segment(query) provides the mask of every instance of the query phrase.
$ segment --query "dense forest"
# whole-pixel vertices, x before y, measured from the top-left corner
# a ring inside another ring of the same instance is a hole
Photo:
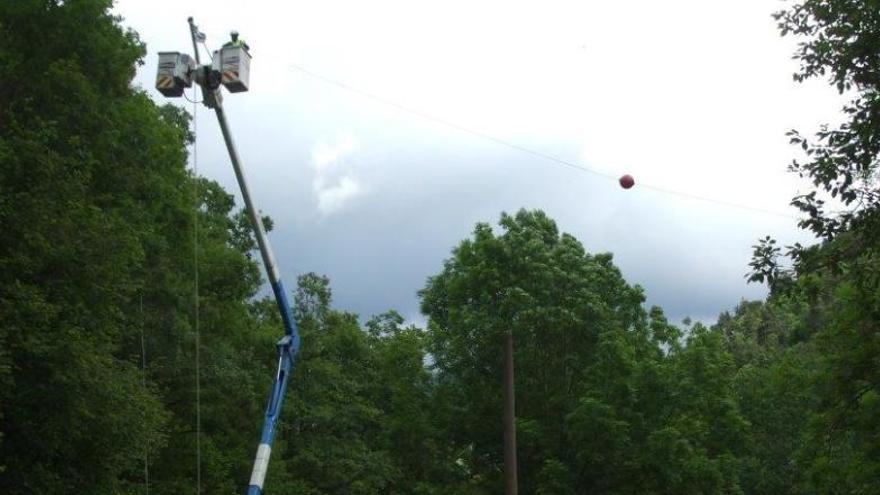
[[[799,38],[797,80],[824,78],[852,99],[843,110],[844,123],[807,137],[792,130],[792,172],[812,181],[813,191],[792,199],[818,243],[781,247],[770,237],[757,241],[748,277],[770,287],[767,300],[743,302],[712,325],[668,322],[661,308],[646,308],[644,290],[626,281],[608,253],[592,254],[539,210],[502,214],[497,225],[478,223],[419,292],[427,328],[409,326],[393,311],[367,319],[333,307],[330,280],[314,273],[300,277],[293,299],[303,341],[265,487],[269,494],[502,494],[501,344],[505,331],[514,332],[520,491],[527,494],[867,494],[880,492],[880,199],[876,182],[880,145],[880,4],[875,0],[797,0],[775,15],[781,34]],[[19,0],[0,3],[0,426],[0,494],[194,494],[198,441],[203,493],[242,494],[248,481],[281,328],[274,302],[263,298],[258,260],[246,216],[222,186],[187,171],[190,115],[176,106],[159,105],[130,83],[147,50],[143,41],[110,13],[110,0]]]

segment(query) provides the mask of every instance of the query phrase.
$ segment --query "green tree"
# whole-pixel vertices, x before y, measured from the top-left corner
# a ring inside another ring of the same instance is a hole
[[[799,81],[822,76],[852,100],[843,108],[844,122],[836,127],[824,126],[812,139],[792,130],[791,142],[800,147],[805,156],[792,162],[791,170],[812,181],[815,189],[792,200],[807,217],[799,224],[821,238],[819,246],[791,246],[787,253],[794,261],[789,277],[796,281],[796,287],[774,288],[774,293],[793,291],[806,297],[821,322],[813,337],[820,355],[817,382],[817,406],[809,420],[810,441],[804,443],[799,460],[808,477],[807,487],[822,493],[868,493],[880,477],[876,439],[880,438],[880,421],[877,413],[880,345],[877,323],[880,312],[880,283],[878,257],[880,217],[880,197],[877,193],[876,181],[880,141],[880,9],[874,0],[803,0],[775,14],[782,35],[794,35],[801,40],[795,56],[802,64],[794,79]],[[784,273],[768,253],[769,240],[757,246],[751,279],[761,281],[768,280],[765,274]],[[830,299],[834,309],[822,311]]]
[[[385,418],[381,406],[372,400],[371,391],[377,372],[366,333],[361,330],[356,315],[330,309],[331,293],[328,279],[314,274],[300,276],[295,305],[297,318],[303,341],[308,343],[301,351],[291,383],[290,398],[286,404],[291,421],[283,425],[283,435],[292,437],[281,452],[286,470],[268,478],[267,490],[296,494],[368,494],[386,492],[395,476],[396,467],[387,450],[383,449],[379,438]]]
[[[559,233],[554,222],[540,212],[520,211],[515,216],[501,215],[502,232],[496,235],[487,224],[477,224],[472,238],[460,242],[440,274],[431,277],[421,295],[423,312],[429,316],[430,351],[435,363],[439,390],[449,394],[456,410],[446,427],[449,439],[462,447],[462,460],[481,494],[501,491],[501,344],[504,333],[511,328],[517,341],[517,421],[522,490],[526,493],[578,493],[586,491],[625,493],[711,493],[738,490],[735,444],[742,439],[744,424],[733,399],[732,360],[717,338],[702,329],[681,346],[679,330],[669,325],[658,307],[651,310],[650,318],[642,306],[644,297],[640,288],[627,285],[608,255],[588,255],[574,237]]]
[[[0,100],[0,192],[0,343],[3,349],[3,441],[0,453],[6,471],[0,482],[3,493],[113,493],[127,488],[146,449],[162,445],[161,428],[168,418],[152,386],[144,387],[137,361],[129,359],[139,321],[136,302],[143,291],[142,267],[147,256],[140,233],[147,230],[154,208],[137,209],[161,183],[186,176],[178,168],[186,155],[174,127],[163,123],[162,114],[144,95],[132,93],[127,84],[144,49],[134,34],[123,30],[107,12],[109,1],[57,2],[22,1],[0,5],[0,74]],[[154,167],[166,174],[159,182],[140,167]]]
[[[247,256],[252,245],[242,233],[232,197],[211,181],[193,179],[186,171],[186,147],[192,138],[188,114],[172,106],[160,107],[128,84],[145,51],[136,34],[119,26],[119,19],[109,14],[110,1],[86,0],[73,2],[24,0],[0,5],[0,78],[0,164],[0,378],[2,409],[0,465],[6,467],[0,483],[2,493],[137,493],[144,488],[144,459],[149,461],[152,493],[179,493],[194,488],[196,452],[195,408],[194,219],[198,219],[200,294],[203,482],[206,491],[227,493],[244,489],[252,457],[279,328],[260,315],[260,303],[253,300],[260,283],[258,268]],[[146,373],[141,370],[144,350],[148,359]]]

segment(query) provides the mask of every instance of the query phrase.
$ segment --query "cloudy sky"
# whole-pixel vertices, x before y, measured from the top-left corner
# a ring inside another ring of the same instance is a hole
[[[769,1],[708,2],[704,0],[536,2],[486,1],[324,1],[316,2],[120,0],[115,10],[140,34],[149,52],[136,80],[160,102],[167,100],[153,90],[157,51],[193,51],[185,18],[194,16],[211,47],[219,47],[233,28],[251,45],[251,92],[225,96],[226,108],[259,207],[275,219],[276,230],[270,234],[285,280],[311,270],[331,277],[336,306],[368,316],[393,308],[419,323],[417,292],[477,221],[497,222],[500,212],[540,207],[593,252],[612,251],[627,280],[645,287],[649,304],[661,305],[671,317],[710,320],[742,299],[762,297],[764,290],[743,280],[754,241],[771,233],[785,243],[810,240],[797,227],[788,199],[807,186],[784,170],[796,153],[784,136],[787,129],[815,130],[821,122],[835,122],[842,99],[821,81],[798,85],[792,81],[794,40],[780,38],[770,14],[785,3]],[[199,171],[233,191],[238,190],[214,115],[202,106],[197,113]],[[605,176],[580,171],[500,143],[496,139],[613,177],[632,173],[638,186],[626,192]],[[733,203],[792,217],[723,205]],[[692,195],[716,199],[719,204],[693,199]]]

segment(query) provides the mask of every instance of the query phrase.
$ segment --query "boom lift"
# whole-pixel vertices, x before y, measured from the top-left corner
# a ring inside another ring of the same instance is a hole
[[[204,105],[215,111],[254,231],[261,255],[284,326],[284,336],[277,342],[278,364],[266,411],[260,440],[248,488],[247,495],[261,495],[286,388],[300,345],[300,338],[290,305],[272,250],[257,209],[252,200],[242,165],[233,141],[223,108],[220,86],[224,86],[231,93],[248,91],[250,56],[247,45],[242,42],[227,43],[220,50],[214,51],[211,63],[202,65],[199,57],[198,42],[205,42],[205,36],[198,30],[191,16],[188,20],[196,59],[179,52],[160,52],[156,83],[156,89],[168,97],[181,97],[185,88],[191,87],[194,82],[202,88]]]

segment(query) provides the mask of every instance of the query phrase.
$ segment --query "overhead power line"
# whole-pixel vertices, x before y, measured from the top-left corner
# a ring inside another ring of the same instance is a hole
[[[295,63],[290,63],[290,67],[315,79],[410,114],[480,138],[517,151],[540,158],[553,163],[616,182],[618,177],[586,167],[586,166],[517,144],[512,142],[427,113],[423,111],[411,108],[389,99],[363,90],[347,83],[336,80],[312,71]],[[797,220],[796,216],[785,213],[739,203],[732,202],[647,184],[639,182],[638,187],[661,193],[704,202],[780,217]]]

